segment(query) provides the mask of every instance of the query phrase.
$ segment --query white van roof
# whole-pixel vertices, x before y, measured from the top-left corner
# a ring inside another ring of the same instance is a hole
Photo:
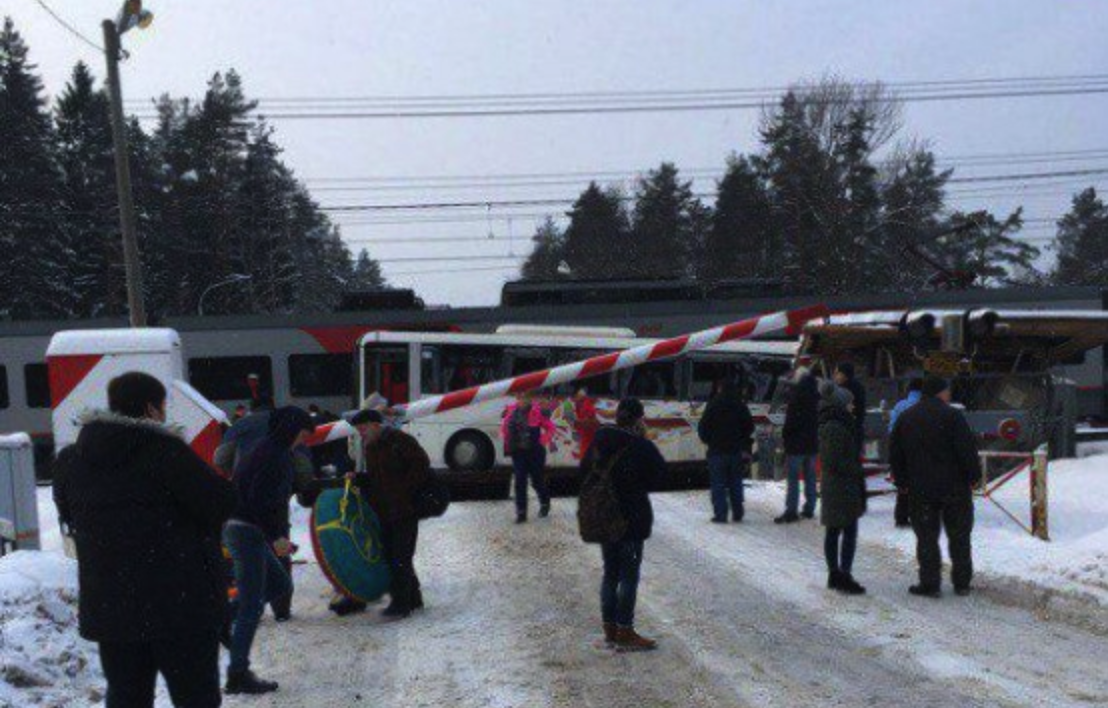
[[[47,357],[113,353],[168,353],[180,349],[180,337],[175,330],[163,328],[142,328],[140,329],[120,329],[76,330],[59,332],[52,337],[47,350]]]

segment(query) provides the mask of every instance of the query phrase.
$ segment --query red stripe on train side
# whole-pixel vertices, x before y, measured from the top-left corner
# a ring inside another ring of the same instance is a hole
[[[103,354],[91,354],[89,355],[72,355],[49,357],[48,362],[48,376],[52,407],[57,408],[103,358]]]

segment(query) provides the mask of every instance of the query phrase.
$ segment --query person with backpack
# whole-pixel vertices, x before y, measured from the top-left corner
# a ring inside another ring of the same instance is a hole
[[[166,387],[155,378],[142,372],[128,372],[108,382],[108,410],[84,414],[76,442],[61,451],[54,465],[53,495],[61,524],[75,540],[77,551],[79,633],[84,639],[98,643],[100,661],[107,684],[107,708],[154,705],[157,676],[161,673],[174,706],[214,708],[220,705],[219,634],[224,621],[227,584],[219,543],[220,529],[235,507],[235,489],[195,453],[174,428],[166,425]]]
[[[636,601],[645,541],[651,537],[654,516],[649,494],[666,474],[666,463],[656,445],[646,438],[643,403],[634,398],[625,398],[617,406],[615,426],[601,427],[580,467],[582,480],[579,498],[578,519],[581,536],[586,543],[600,543],[603,562],[603,576],[600,592],[602,621],[605,642],[618,651],[643,651],[655,649],[658,642],[639,635],[634,628]]]
[[[506,455],[512,458],[514,474],[514,487],[517,524],[526,523],[528,516],[528,502],[527,487],[529,479],[539,500],[539,517],[546,518],[550,511],[550,495],[546,485],[545,468],[546,447],[554,436],[555,426],[536,403],[531,392],[523,392],[505,411],[501,425],[501,435]]]
[[[698,426],[698,434],[701,441],[707,445],[707,461],[710,477],[713,514],[711,521],[715,523],[728,523],[729,501],[731,518],[736,523],[742,522],[744,514],[744,497],[743,480],[746,467],[750,460],[753,447],[754,422],[749,408],[743,399],[737,384],[729,381],[724,383],[719,392],[707,405]]]

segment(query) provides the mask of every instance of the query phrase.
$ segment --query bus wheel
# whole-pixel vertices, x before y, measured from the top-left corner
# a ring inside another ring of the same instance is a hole
[[[451,469],[458,472],[482,472],[490,470],[494,463],[494,451],[491,443],[485,435],[479,432],[470,430],[460,432],[453,436],[448,443],[446,451],[446,462]]]

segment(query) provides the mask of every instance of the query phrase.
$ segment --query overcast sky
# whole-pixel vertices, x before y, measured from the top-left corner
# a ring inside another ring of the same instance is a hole
[[[124,37],[133,58],[123,66],[124,95],[130,101],[162,94],[199,96],[211,73],[233,67],[243,75],[249,95],[262,98],[712,89],[779,86],[832,73],[856,80],[913,81],[1108,73],[1108,3],[1095,0],[1060,2],[1018,0],[881,0],[758,2],[743,0],[516,1],[226,0],[146,0],[157,16],[151,29]],[[425,188],[378,191],[333,191],[336,178],[619,172],[630,174],[668,160],[683,168],[721,168],[728,153],[756,149],[757,110],[682,113],[332,121],[274,121],[288,162],[324,205],[497,200],[574,197],[586,183],[526,187]],[[367,245],[393,284],[416,288],[430,304],[492,304],[519,261],[446,259],[526,254],[541,208],[506,209],[423,212],[425,219],[462,219],[452,223],[412,223],[412,216],[389,214],[336,216],[353,251]],[[1073,151],[1108,147],[1108,94],[908,104],[904,135],[930,139],[940,158],[999,153]],[[13,16],[52,95],[60,92],[75,61],[83,58],[102,77],[102,57],[59,26],[34,0],[0,0],[0,13]],[[1089,184],[1108,185],[1103,176],[966,191],[955,205],[1006,210],[1023,203],[1030,219],[1055,219],[1066,210],[1071,192]],[[99,42],[100,20],[116,12],[118,0],[45,0],[58,14]],[[1108,157],[1088,160],[967,166],[955,176],[1108,167]],[[1026,229],[1027,238],[1041,239],[1054,231],[1049,223],[1036,222]],[[427,243],[423,238],[472,237],[484,240]],[[696,188],[709,192],[713,182],[704,178]]]

